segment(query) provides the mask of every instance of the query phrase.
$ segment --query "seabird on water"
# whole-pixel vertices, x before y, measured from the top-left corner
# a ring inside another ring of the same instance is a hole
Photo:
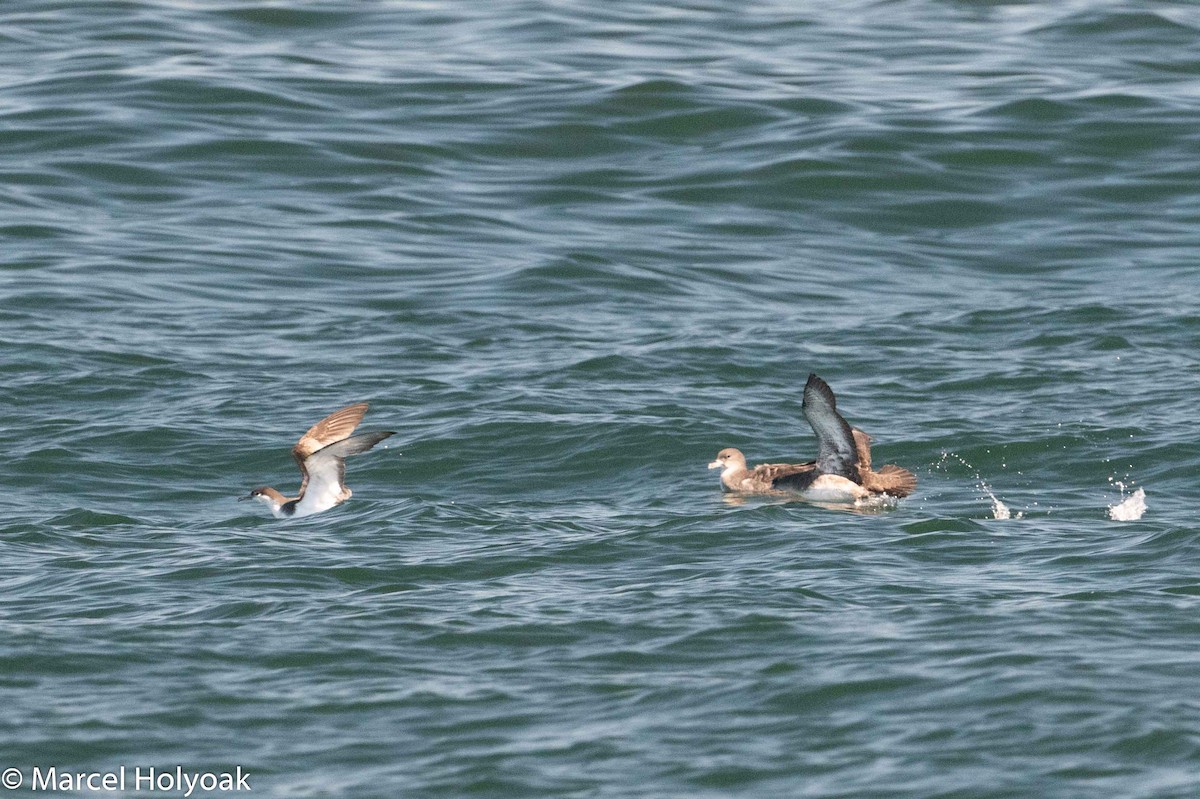
[[[803,394],[802,410],[818,439],[818,455],[815,461],[796,464],[762,464],[750,469],[742,452],[734,448],[722,449],[708,468],[721,468],[721,481],[723,490],[742,493],[796,493],[805,499],[823,502],[849,502],[879,494],[901,497],[908,496],[916,489],[916,477],[904,468],[889,464],[874,472],[871,465],[870,438],[865,432],[851,427],[837,411],[835,396],[826,382],[810,372]]]
[[[289,518],[309,515],[324,511],[342,503],[353,494],[344,481],[346,457],[368,451],[377,443],[393,435],[395,431],[381,431],[350,435],[360,423],[368,408],[368,403],[357,403],[332,413],[309,429],[293,448],[292,453],[301,471],[303,479],[297,496],[289,498],[273,488],[267,487],[256,488],[238,500],[257,500],[269,506],[276,518]]]

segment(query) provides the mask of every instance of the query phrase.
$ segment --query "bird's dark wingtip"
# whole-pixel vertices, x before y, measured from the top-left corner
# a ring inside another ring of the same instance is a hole
[[[836,408],[836,398],[826,381],[814,373],[810,372],[803,393],[804,400],[807,401],[811,392],[818,395],[833,408]]]

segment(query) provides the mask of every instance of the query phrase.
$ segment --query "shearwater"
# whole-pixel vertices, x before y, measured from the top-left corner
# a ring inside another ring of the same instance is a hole
[[[364,402],[354,404],[333,413],[310,428],[291,450],[302,474],[302,482],[297,496],[289,498],[273,488],[264,486],[256,488],[238,500],[257,500],[269,506],[276,518],[290,518],[310,515],[327,510],[346,501],[353,493],[344,483],[346,457],[368,451],[379,442],[393,435],[395,431],[380,431],[351,435],[361,422],[369,406]]]
[[[907,496],[916,489],[916,477],[906,469],[888,463],[877,471],[872,470],[870,448],[871,437],[859,429],[851,427],[837,410],[835,396],[826,382],[815,374],[810,373],[803,394],[802,411],[818,439],[818,455],[815,461],[793,464],[761,464],[750,470],[742,452],[735,448],[722,449],[708,468],[722,468],[720,477],[723,490],[751,494],[793,492],[808,500],[823,502],[850,502],[881,494],[897,497]]]

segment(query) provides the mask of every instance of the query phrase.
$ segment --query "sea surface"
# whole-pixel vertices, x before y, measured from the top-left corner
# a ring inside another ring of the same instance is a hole
[[[246,775],[253,792],[198,789],[192,796],[623,799],[627,797],[1194,798],[1200,795],[1200,354],[1200,11],[1194,3],[934,1],[759,2],[4,0],[0,7],[0,753],[6,795],[184,796],[131,784],[134,769]],[[832,509],[778,498],[726,498],[707,466],[721,447],[739,446],[753,463],[810,459],[817,445],[800,409],[810,371],[830,382],[845,417],[874,436],[874,461],[913,469],[918,493],[887,508]],[[356,400],[372,403],[363,427],[397,434],[347,465],[353,500],[322,515],[286,522],[237,497],[262,484],[293,492],[300,478],[288,450],[317,419]],[[34,773],[109,773],[127,768],[127,789],[38,790]]]

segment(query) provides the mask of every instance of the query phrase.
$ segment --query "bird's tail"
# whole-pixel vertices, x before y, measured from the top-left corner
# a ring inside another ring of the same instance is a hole
[[[917,478],[913,473],[901,467],[891,464],[883,465],[878,471],[869,471],[862,473],[863,487],[874,493],[885,493],[895,497],[906,497],[915,491],[917,484]]]

